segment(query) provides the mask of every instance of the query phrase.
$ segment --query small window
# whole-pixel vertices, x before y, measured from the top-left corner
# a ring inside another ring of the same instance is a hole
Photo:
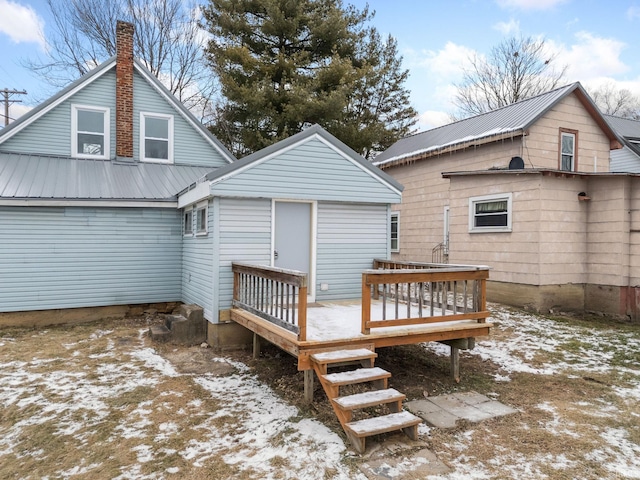
[[[109,157],[110,152],[109,141],[109,132],[110,110],[106,108],[78,105],[72,105],[72,157],[98,158],[105,159]]]
[[[576,149],[576,132],[561,131],[560,138],[560,170],[565,171],[575,171],[576,169],[575,155]]]
[[[184,217],[184,227],[183,229],[184,235],[192,235],[193,233],[193,211],[191,207],[187,208],[189,209],[185,209],[183,219]]]
[[[399,252],[399,212],[392,212],[390,215],[390,248],[391,252]]]
[[[512,214],[511,210],[512,198],[511,194],[495,196],[472,197],[469,201],[469,228],[470,232],[496,232],[511,231],[511,218]]]
[[[198,205],[195,210],[196,220],[196,235],[206,235],[208,230],[207,229],[207,221],[208,217],[207,212],[207,204],[203,203]]]
[[[141,113],[140,124],[141,139],[140,140],[140,157],[142,161],[166,163],[173,163],[173,116],[157,114]]]

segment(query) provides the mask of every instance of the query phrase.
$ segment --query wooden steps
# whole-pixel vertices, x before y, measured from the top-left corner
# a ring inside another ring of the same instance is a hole
[[[384,433],[401,430],[413,440],[417,440],[417,427],[423,420],[402,409],[402,403],[406,396],[394,389],[387,387],[391,374],[382,368],[372,366],[377,354],[371,350],[360,348],[329,351],[310,355],[311,362],[318,377],[348,438],[358,453],[364,453],[366,447],[365,442],[367,437]],[[353,421],[354,412],[371,407],[382,407],[390,412],[374,417],[361,419]],[[370,383],[374,389],[350,395],[340,396],[340,387]],[[362,368],[336,373],[328,373],[328,368],[358,362]]]

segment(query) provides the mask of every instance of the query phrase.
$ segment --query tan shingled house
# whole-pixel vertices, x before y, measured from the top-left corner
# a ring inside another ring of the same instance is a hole
[[[376,158],[374,163],[405,186],[402,202],[391,214],[392,249],[395,259],[434,261],[443,258],[450,263],[485,264],[492,268],[488,299],[545,312],[554,308],[598,311],[640,318],[640,179],[636,173],[610,173],[610,151],[620,149],[623,143],[578,82],[503,108],[402,139]]]

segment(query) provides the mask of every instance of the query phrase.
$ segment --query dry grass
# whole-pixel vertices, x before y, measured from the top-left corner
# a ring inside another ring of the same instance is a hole
[[[240,398],[216,398],[194,379],[199,376],[215,377],[238,373],[230,364],[213,361],[214,351],[195,348],[157,347],[163,357],[170,360],[180,374],[162,375],[150,368],[134,353],[151,345],[141,332],[147,325],[146,318],[53,328],[43,331],[20,329],[0,330],[0,392],[6,400],[0,411],[0,477],[5,478],[131,478],[256,479],[264,477],[264,471],[229,461],[236,454],[247,455],[247,445],[233,444],[213,453],[197,449],[211,441],[211,431],[233,438],[243,438],[242,412],[215,414]],[[419,345],[380,349],[377,365],[392,372],[390,386],[406,393],[409,400],[458,391],[477,390],[519,410],[517,414],[474,424],[461,424],[454,430],[432,429],[424,438],[437,456],[464,477],[480,471],[488,478],[544,478],[561,479],[640,478],[636,457],[640,454],[639,398],[619,393],[621,388],[634,389],[640,382],[640,326],[612,324],[587,319],[562,317],[552,319],[562,335],[552,331],[542,334],[531,329],[531,335],[546,335],[556,343],[555,349],[513,352],[535,367],[566,363],[566,368],[553,374],[511,373],[509,382],[496,381],[501,366],[470,353],[461,354],[463,381],[455,385],[448,376],[449,358],[428,353]],[[254,375],[301,412],[291,422],[314,417],[345,439],[339,424],[317,381],[313,405],[303,404],[303,378],[293,358],[268,345],[257,361],[244,351],[229,353],[231,360],[247,364]],[[292,459],[280,454],[264,460],[273,478],[289,478]],[[282,430],[270,439],[275,448],[297,441],[298,449],[313,448],[297,432]],[[610,368],[589,370],[580,369],[580,356],[595,348]],[[517,330],[506,323],[497,327],[491,339],[506,344],[514,340]],[[335,478],[338,474],[335,465],[319,465],[316,478]],[[346,457],[342,465],[355,476],[360,458]],[[608,339],[595,345],[592,338],[604,336]]]

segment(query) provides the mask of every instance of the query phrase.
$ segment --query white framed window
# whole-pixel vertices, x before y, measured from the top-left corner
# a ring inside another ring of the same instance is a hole
[[[399,252],[399,245],[400,219],[400,212],[391,212],[390,217],[390,248],[391,252]]]
[[[507,194],[493,195],[474,197],[469,198],[469,231],[473,233],[490,232],[510,232],[512,228],[512,193]]]
[[[193,211],[192,207],[187,207],[189,208],[185,208],[183,216],[183,235],[188,236],[193,235]]]
[[[573,131],[564,130],[560,129],[560,149],[559,169],[563,171],[576,171],[576,154],[577,132]]]
[[[72,133],[71,144],[71,151],[73,157],[108,159],[110,154],[110,109],[105,107],[101,107],[73,104],[71,106],[71,129]]]
[[[208,221],[208,202],[201,202],[196,206],[194,210],[196,219],[196,235],[207,235],[208,231],[207,225]]]
[[[148,162],[169,163],[173,163],[173,115],[140,112],[140,160]]]

